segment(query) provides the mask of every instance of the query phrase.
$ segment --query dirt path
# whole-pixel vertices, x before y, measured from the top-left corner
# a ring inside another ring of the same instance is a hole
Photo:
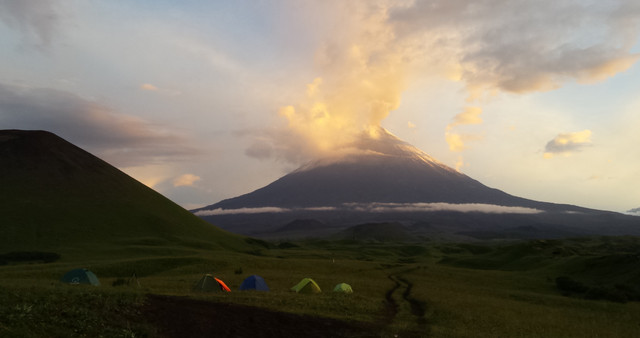
[[[253,338],[268,337],[379,337],[379,330],[373,324],[347,322],[329,318],[308,316],[274,311],[261,308],[242,305],[225,303],[219,303],[174,296],[148,295],[141,311],[146,321],[158,329],[158,337],[249,337]]]
[[[383,313],[384,318],[382,322],[387,326],[391,325],[394,321],[398,313],[399,305],[394,296],[398,291],[402,291],[401,298],[403,302],[407,302],[409,304],[410,312],[414,317],[417,328],[418,329],[411,332],[404,332],[404,336],[409,336],[424,337],[429,336],[430,329],[428,324],[427,315],[427,303],[412,296],[411,291],[413,287],[413,283],[403,276],[395,275],[388,275],[387,277],[394,282],[394,286],[385,293],[385,305]]]

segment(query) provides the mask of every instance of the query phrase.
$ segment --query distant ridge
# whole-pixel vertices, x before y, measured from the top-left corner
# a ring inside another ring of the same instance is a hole
[[[219,229],[203,221],[156,192],[100,159],[50,132],[42,131],[0,130],[0,251],[35,250],[54,250],[96,246],[108,244],[115,246],[134,243],[139,240],[148,241],[158,240],[214,248],[242,248],[244,241],[240,237]]]
[[[410,224],[421,222],[435,223],[443,232],[476,233],[486,231],[494,232],[502,228],[526,226],[543,223],[565,228],[561,233],[567,233],[567,227],[578,227],[570,233],[593,233],[640,234],[640,221],[635,223],[624,215],[565,204],[546,203],[514,196],[487,186],[441,163],[415,147],[399,139],[382,128],[372,133],[364,133],[345,153],[311,162],[264,187],[250,193],[216,203],[193,211],[197,215],[234,232],[255,234],[270,231],[296,219],[315,219],[328,225],[346,227],[362,223],[389,222],[401,221]],[[614,224],[603,223],[602,218],[616,219]],[[547,226],[539,235],[549,234]]]

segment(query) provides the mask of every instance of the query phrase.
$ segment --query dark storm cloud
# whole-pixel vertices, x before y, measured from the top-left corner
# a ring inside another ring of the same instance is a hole
[[[106,106],[80,97],[71,93],[50,89],[33,89],[17,88],[0,84],[0,129],[34,129],[50,131],[120,167],[153,164],[186,159],[197,153],[184,138],[139,118],[121,114]]]

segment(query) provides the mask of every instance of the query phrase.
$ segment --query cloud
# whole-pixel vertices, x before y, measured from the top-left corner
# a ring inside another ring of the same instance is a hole
[[[290,209],[275,207],[260,207],[256,208],[249,208],[227,209],[221,209],[221,208],[210,210],[201,210],[194,213],[197,216],[227,215],[232,214],[247,214],[270,213],[278,213],[289,212],[292,210]]]
[[[174,187],[187,186],[193,186],[193,184],[197,181],[201,180],[201,177],[191,174],[185,174],[178,177],[173,180],[173,185]]]
[[[482,108],[469,106],[464,108],[466,109],[461,113],[457,114],[453,119],[454,121],[448,126],[453,127],[460,125],[481,124],[483,120],[479,117],[482,113]]]
[[[467,212],[493,213],[506,214],[529,214],[542,213],[543,211],[533,208],[472,203],[462,204],[438,203],[346,203],[339,207],[320,207],[298,208],[294,209],[275,207],[242,208],[234,209],[225,209],[201,210],[196,212],[195,215],[200,216],[239,214],[274,213],[283,213],[295,211],[329,211],[342,210],[362,212],[384,213],[393,212],[435,212],[442,211]]]
[[[36,0],[23,0],[17,1],[5,0],[0,2],[0,21],[4,22],[8,27],[15,29],[20,30],[23,35],[23,39],[28,42],[43,47],[49,46],[59,29],[60,16],[56,9],[60,4],[59,0],[42,1]]]
[[[114,165],[124,167],[184,160],[190,158],[198,153],[185,138],[154,124],[139,118],[119,113],[107,106],[88,100],[67,92],[51,89],[18,88],[0,83],[0,125],[18,129],[39,129],[51,131],[77,145],[82,147],[99,156]]]
[[[148,83],[145,83],[140,86],[141,89],[151,91],[156,91],[159,89],[156,86]]]
[[[399,107],[402,94],[418,78],[436,78],[462,82],[468,94],[468,102],[475,102],[502,93],[523,94],[556,89],[569,82],[590,83],[606,79],[630,68],[640,56],[632,51],[640,32],[640,5],[632,1],[609,1],[605,2],[548,0],[531,1],[493,0],[471,2],[463,0],[418,0],[410,1],[323,2],[308,6],[308,10],[318,10],[312,6],[331,7],[332,16],[316,34],[321,37],[316,49],[314,70],[317,76],[308,80],[306,88],[300,88],[299,98],[280,108],[279,114],[284,122],[275,138],[269,138],[273,157],[299,163],[335,152],[354,140],[355,135],[379,126],[382,120]],[[458,126],[481,123],[481,107],[468,107],[447,127],[446,138],[452,151],[465,150],[465,142],[480,139],[479,135],[465,134],[453,129]],[[253,149],[247,153],[266,154]]]
[[[638,59],[638,55],[630,52],[637,39],[639,23],[631,18],[640,14],[640,5],[630,1],[584,2],[547,0],[531,2],[526,1],[494,0],[479,2],[471,2],[460,0],[442,1],[417,1],[411,6],[393,9],[391,18],[399,37],[424,46],[425,53],[419,58],[429,58],[428,52],[435,48],[439,57],[443,52],[448,58],[442,59],[445,67],[459,69],[458,78],[466,84],[471,98],[475,98],[498,91],[518,93],[552,90],[569,81],[590,82],[602,80],[627,69]]]
[[[446,127],[445,135],[445,139],[451,151],[458,152],[465,150],[465,142],[479,140],[483,137],[473,134],[462,134],[452,131],[456,126],[480,124],[484,121],[479,117],[482,113],[482,108],[473,106],[467,106],[463,112],[458,114],[453,118],[453,122]]]
[[[550,158],[557,154],[563,154],[568,155],[574,152],[580,151],[586,147],[591,146],[591,140],[590,140],[592,132],[589,129],[577,132],[559,134],[553,139],[546,144],[544,155],[545,158]]]
[[[495,213],[528,214],[540,213],[544,211],[532,208],[495,205],[475,203],[458,204],[442,203],[373,203],[365,204],[354,203],[346,205],[353,210],[365,212],[427,212],[444,211],[467,212]]]
[[[180,91],[166,88],[160,88],[155,85],[149,83],[145,83],[140,86],[140,89],[147,91],[156,92],[171,95],[171,96],[180,95],[181,93]]]

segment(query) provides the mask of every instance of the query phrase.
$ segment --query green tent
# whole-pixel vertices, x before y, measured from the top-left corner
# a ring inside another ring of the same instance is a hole
[[[230,290],[226,284],[221,280],[215,277],[210,274],[205,274],[196,284],[193,288],[194,291],[204,291],[208,292],[215,291],[223,291],[230,292]]]
[[[82,284],[88,284],[96,286],[100,286],[100,283],[96,275],[91,271],[85,268],[78,268],[80,269],[75,269],[68,272],[61,278],[62,282],[71,284],[75,285]]]
[[[296,292],[299,293],[319,293],[322,291],[321,290],[317,283],[310,278],[303,278],[298,284],[291,288],[291,290]]]
[[[352,288],[349,284],[345,283],[340,283],[336,285],[333,290],[334,292],[349,293],[353,293],[353,289]]]

